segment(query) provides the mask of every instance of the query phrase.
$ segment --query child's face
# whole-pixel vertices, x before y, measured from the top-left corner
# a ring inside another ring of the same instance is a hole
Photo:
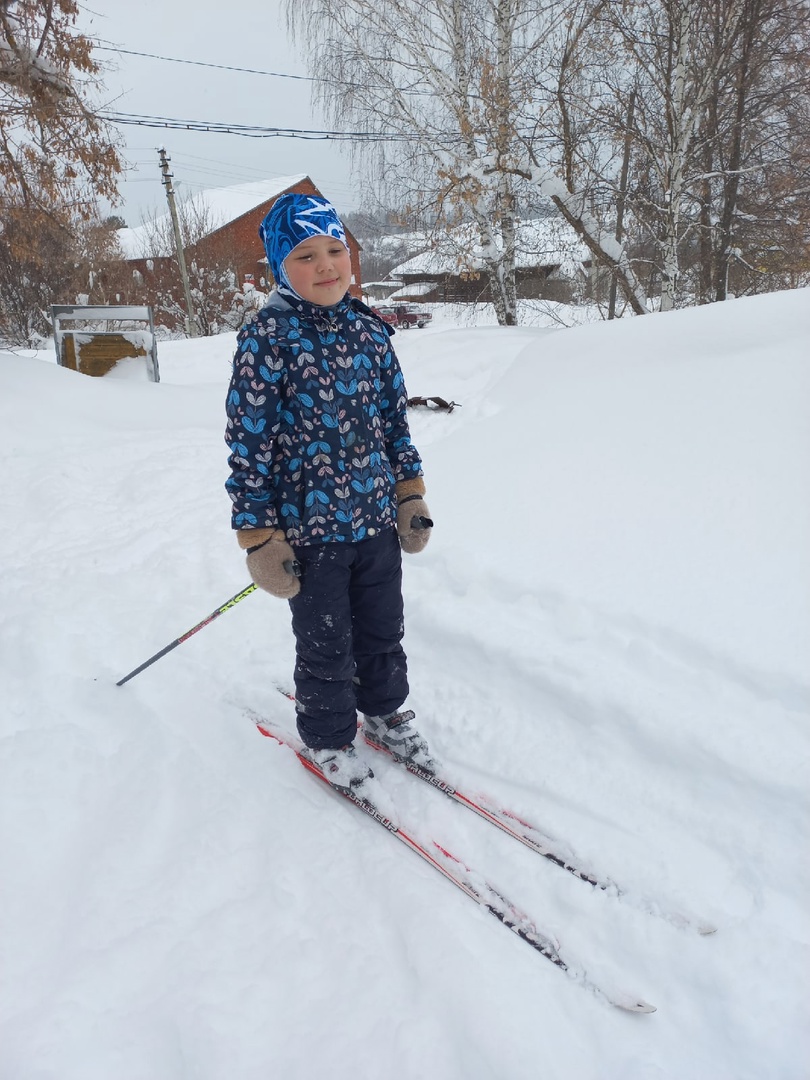
[[[328,307],[337,303],[342,299],[349,287],[351,279],[351,266],[349,253],[341,241],[325,236],[313,236],[299,244],[284,260],[284,269],[291,285],[298,295],[312,304]]]

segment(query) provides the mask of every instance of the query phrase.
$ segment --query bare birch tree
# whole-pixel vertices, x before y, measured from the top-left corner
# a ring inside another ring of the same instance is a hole
[[[559,141],[549,145],[548,130],[561,131],[559,83],[576,68],[574,57],[583,38],[581,26],[590,24],[605,0],[571,0],[553,5],[542,0],[388,0],[310,0],[305,4],[287,0],[290,23],[308,48],[310,65],[321,95],[337,121],[363,128],[361,149],[375,169],[378,184],[399,196],[410,209],[433,211],[442,226],[474,222],[480,239],[478,253],[487,277],[500,324],[516,322],[515,223],[518,204],[533,192],[553,201],[599,261],[612,267],[634,310],[645,311],[644,297],[620,248],[591,213],[587,191],[577,185],[576,168],[565,169],[564,157],[575,160],[577,133],[569,127],[567,151],[558,153]],[[559,75],[562,63],[569,65],[565,76]],[[469,253],[459,252],[460,268]]]
[[[612,36],[618,62],[612,80],[613,106],[598,101],[606,135],[612,128],[615,140],[630,139],[632,162],[628,207],[638,246],[651,245],[653,263],[661,279],[661,308],[666,311],[680,303],[726,298],[730,275],[766,278],[767,252],[783,240],[800,244],[802,206],[807,207],[806,153],[801,150],[810,94],[807,57],[810,40],[808,5],[790,0],[637,0],[605,9],[605,33]],[[630,130],[625,126],[626,103],[632,87],[635,106]]]
[[[605,16],[620,58],[614,83],[617,104],[614,115],[617,128],[622,124],[630,86],[635,91],[632,136],[634,186],[629,204],[638,221],[645,225],[656,250],[661,282],[661,311],[673,309],[679,289],[681,252],[693,223],[693,216],[686,212],[697,168],[697,137],[715,87],[718,71],[722,69],[723,57],[718,53],[709,64],[705,49],[704,25],[710,5],[700,0],[636,0],[628,4],[611,5]]]
[[[727,7],[737,7],[726,68],[718,82],[700,134],[704,155],[699,195],[701,220],[700,300],[725,300],[731,287],[735,292],[785,286],[799,281],[788,269],[798,270],[810,253],[810,223],[807,211],[810,193],[810,6],[786,0],[725,0],[714,5],[714,34],[717,39],[726,26],[721,16]]]

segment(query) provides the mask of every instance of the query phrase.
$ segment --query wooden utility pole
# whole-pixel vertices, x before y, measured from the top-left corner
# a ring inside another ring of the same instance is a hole
[[[181,232],[175,202],[175,195],[172,185],[173,174],[169,171],[169,158],[164,147],[159,147],[158,151],[162,177],[162,182],[166,189],[166,193],[173,229],[175,241],[175,250],[184,292],[186,312],[186,332],[188,337],[197,337],[197,328],[184,252]]]

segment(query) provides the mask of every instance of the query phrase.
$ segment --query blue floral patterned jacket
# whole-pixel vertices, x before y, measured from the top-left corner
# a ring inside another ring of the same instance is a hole
[[[225,486],[233,502],[232,524],[235,529],[281,527],[293,545],[323,541],[361,541],[396,523],[395,482],[421,476],[421,460],[411,441],[406,412],[407,392],[386,324],[358,301],[347,297],[330,309],[273,294],[268,305],[240,332],[227,401],[227,432],[231,475]]]

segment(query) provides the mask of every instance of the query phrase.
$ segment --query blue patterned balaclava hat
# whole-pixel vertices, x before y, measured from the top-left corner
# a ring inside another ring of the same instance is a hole
[[[294,248],[312,236],[322,235],[333,237],[338,240],[349,250],[343,225],[333,205],[324,197],[294,193],[282,195],[276,200],[259,227],[259,234],[265,248],[269,268],[280,291],[299,297],[289,282],[283,266],[284,261]]]

